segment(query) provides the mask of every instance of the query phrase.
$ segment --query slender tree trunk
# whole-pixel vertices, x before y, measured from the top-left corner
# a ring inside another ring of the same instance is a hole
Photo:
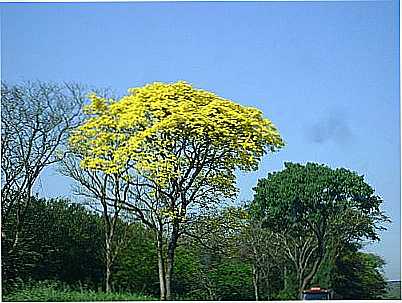
[[[167,256],[167,260],[166,281],[166,299],[168,300],[172,300],[172,283],[174,264],[174,256],[175,250],[177,246],[178,234],[178,223],[174,223],[172,232],[168,247]]]
[[[111,244],[108,235],[106,235],[106,252],[105,250],[106,256],[106,264],[105,283],[105,289],[106,293],[112,292],[111,291],[110,279],[111,277],[111,267],[112,263],[111,256]]]
[[[109,215],[107,211],[107,207],[106,203],[104,199],[100,199],[103,207],[103,219],[105,227],[104,233],[105,241],[105,290],[107,294],[111,291],[110,282],[111,271],[112,257],[112,244],[111,246],[112,240],[112,226],[111,224]]]
[[[160,300],[162,301],[166,300],[166,280],[164,264],[163,251],[163,240],[162,233],[157,233],[157,246],[158,266],[159,281],[160,287]]]
[[[304,269],[300,269],[299,267],[297,274],[298,282],[298,287],[299,285],[298,291],[299,299],[302,300],[303,294],[303,290],[305,290],[305,288],[308,282],[304,279]]]
[[[255,301],[257,301],[259,300],[258,289],[258,282],[259,284],[258,277],[258,272],[255,265],[253,264],[252,268],[253,278],[253,282],[255,298]]]
[[[168,249],[167,259],[166,279],[166,299],[168,300],[172,300],[172,289],[171,291],[172,283],[173,268],[174,256],[174,251],[170,249]]]
[[[10,255],[14,253],[14,252],[18,250],[18,246],[21,239],[20,234],[21,236],[23,226],[24,218],[23,218],[31,201],[31,187],[30,185],[27,189],[24,198],[24,194],[20,195],[18,195],[18,199],[23,201],[22,205],[18,204],[22,201],[17,201],[16,218],[16,222],[14,223],[15,233],[13,237],[12,244],[10,249],[8,253]]]
[[[285,264],[284,269],[283,275],[284,277],[284,289],[286,290],[288,286],[287,275],[287,267]]]
[[[269,266],[266,272],[265,277],[265,278],[267,294],[267,300],[270,301],[271,299],[271,287],[269,279],[270,277],[270,268]]]

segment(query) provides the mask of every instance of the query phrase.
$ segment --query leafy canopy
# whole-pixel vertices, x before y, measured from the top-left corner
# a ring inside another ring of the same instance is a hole
[[[190,84],[181,81],[172,84],[160,83],[153,83],[140,88],[130,89],[128,95],[118,100],[106,99],[94,95],[90,96],[91,104],[84,109],[90,116],[83,125],[76,130],[71,137],[70,144],[83,155],[82,166],[112,174],[118,173],[130,177],[129,170],[134,169],[136,173],[151,180],[161,189],[179,185],[185,188],[192,186],[202,186],[199,180],[223,190],[225,197],[234,193],[234,170],[238,168],[245,171],[257,169],[258,162],[265,152],[274,151],[284,145],[279,133],[270,120],[264,118],[261,111],[255,108],[242,106],[236,103],[218,96],[210,92],[193,88]],[[187,183],[194,176],[200,177],[198,181],[194,179],[191,184]]]
[[[299,164],[287,162],[283,171],[270,173],[266,179],[260,179],[255,189],[254,206],[255,213],[262,217],[271,228],[278,230],[287,230],[296,234],[304,233],[308,230],[320,233],[320,236],[329,235],[342,237],[345,242],[363,239],[379,240],[377,230],[383,228],[380,224],[388,220],[380,210],[382,199],[375,193],[373,188],[365,182],[364,177],[344,168],[332,169],[325,165],[315,163]]]

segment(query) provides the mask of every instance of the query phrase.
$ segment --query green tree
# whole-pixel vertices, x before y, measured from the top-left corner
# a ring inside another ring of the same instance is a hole
[[[195,89],[184,81],[171,84],[155,83],[131,90],[129,94],[119,100],[106,99],[95,95],[91,96],[92,103],[85,109],[92,116],[73,133],[70,142],[72,148],[83,157],[81,164],[85,168],[102,171],[107,174],[120,176],[133,187],[124,203],[145,224],[155,232],[157,241],[158,262],[161,300],[172,299],[171,285],[173,276],[175,250],[188,214],[223,200],[233,198],[237,191],[235,184],[235,169],[246,171],[256,170],[261,157],[267,152],[276,150],[283,146],[283,142],[277,130],[270,120],[264,118],[260,110],[249,107],[245,107],[206,91]],[[164,239],[168,239],[166,250]]]
[[[299,293],[311,283],[326,256],[330,256],[330,260],[333,264],[345,244],[357,242],[364,240],[379,240],[378,231],[384,227],[380,225],[388,219],[380,210],[381,198],[374,193],[374,189],[364,181],[364,177],[356,173],[343,168],[333,169],[321,164],[309,163],[305,165],[289,163],[285,163],[285,170],[278,172],[270,173],[267,178],[259,180],[256,188],[252,208],[254,213],[264,224],[269,229],[275,233],[277,242],[284,248],[287,257],[292,263],[295,271],[297,282],[297,288]]]
[[[375,300],[382,299],[384,294],[386,293],[387,283],[383,274],[382,270],[385,263],[382,258],[374,254],[361,252],[354,250],[349,250],[338,257],[335,268],[332,272],[333,288],[336,294],[343,299],[354,300]]]

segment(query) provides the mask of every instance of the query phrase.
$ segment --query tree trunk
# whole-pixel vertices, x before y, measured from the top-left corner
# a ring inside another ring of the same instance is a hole
[[[166,281],[164,264],[163,251],[163,240],[162,233],[157,233],[157,246],[158,266],[159,281],[160,287],[160,300],[162,301],[166,300]]]
[[[285,264],[284,269],[283,275],[284,277],[284,288],[286,291],[288,287],[287,274],[287,268]]]
[[[103,207],[103,219],[105,226],[104,234],[105,238],[105,290],[107,294],[111,291],[110,282],[111,271],[112,259],[112,237],[113,239],[112,227],[109,215],[107,211],[107,207],[106,203],[104,199],[100,199]]]
[[[317,249],[318,254],[316,258],[310,271],[307,271],[307,275],[305,275],[307,268],[305,267],[299,267],[298,270],[300,274],[299,279],[299,293],[301,298],[302,296],[302,291],[307,287],[308,287],[312,280],[316,274],[323,260],[324,254],[324,244],[322,240],[318,239],[318,251]],[[308,262],[309,258],[307,258]]]
[[[303,298],[303,291],[304,291],[307,284],[306,279],[304,277],[304,270],[302,269],[298,269],[297,275],[298,283],[298,287],[299,285],[298,291],[299,299],[302,300]]]
[[[108,235],[106,238],[106,264],[105,283],[105,289],[106,293],[112,292],[111,291],[110,279],[111,275],[111,246],[110,241]]]
[[[269,266],[264,277],[265,278],[267,295],[266,294],[266,298],[269,302],[271,299],[271,290],[269,278],[270,278],[270,268]]]
[[[14,252],[18,250],[18,246],[21,239],[20,236],[22,231],[25,212],[27,211],[27,208],[31,201],[31,193],[32,191],[31,186],[28,186],[27,191],[24,198],[24,195],[18,195],[18,199],[20,199],[23,201],[23,205],[17,204],[16,215],[16,222],[14,223],[15,233],[13,237],[12,244],[10,249],[8,253],[10,255],[14,253]],[[17,202],[20,203],[20,201]]]
[[[172,280],[173,276],[174,260],[174,256],[175,250],[177,246],[178,234],[178,223],[174,222],[172,232],[168,247],[167,256],[167,260],[166,281],[166,299],[168,300],[172,300]]]
[[[300,295],[302,295],[302,291],[309,285],[311,281],[314,277],[317,272],[322,260],[322,255],[320,255],[318,259],[315,261],[311,270],[307,276],[303,277],[300,278],[302,279],[301,284],[299,289],[300,291]]]
[[[258,272],[254,264],[253,264],[252,268],[253,278],[253,282],[255,298],[255,301],[257,301],[259,300],[258,289]]]

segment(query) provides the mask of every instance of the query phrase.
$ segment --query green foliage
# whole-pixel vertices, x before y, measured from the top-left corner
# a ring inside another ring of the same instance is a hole
[[[386,282],[381,271],[384,264],[383,260],[377,256],[359,251],[359,238],[377,239],[378,223],[382,223],[379,208],[381,201],[365,184],[362,177],[343,169],[335,171],[318,164],[299,165],[287,164],[283,179],[279,173],[270,174],[266,180],[259,181],[254,202],[250,207],[253,216],[249,216],[243,207],[229,207],[188,217],[189,221],[175,253],[173,284],[175,299],[196,300],[254,300],[253,275],[253,266],[257,267],[259,274],[259,300],[298,300],[298,277],[292,262],[285,253],[284,247],[275,242],[283,230],[287,231],[287,242],[297,235],[303,240],[308,230],[302,223],[313,225],[328,220],[324,241],[325,253],[319,269],[311,283],[334,289],[337,294],[345,299],[377,299],[386,297]],[[104,239],[102,218],[83,207],[62,199],[48,200],[33,198],[25,217],[18,254],[8,255],[3,252],[2,260],[3,278],[3,301],[99,301],[150,300],[159,295],[158,267],[155,246],[155,233],[143,224],[118,221],[117,239],[126,239],[118,255],[112,271],[112,288],[119,293],[106,294],[101,292],[104,275],[103,253]],[[14,231],[11,219],[3,228],[2,248],[13,244],[8,241]],[[332,224],[347,234],[346,238],[333,230]],[[334,193],[336,188],[340,188],[348,194]],[[348,190],[348,186],[355,186],[355,194]],[[332,192],[332,199],[325,200],[326,194]],[[358,231],[351,236],[350,225]],[[293,191],[283,184],[290,181]],[[298,184],[305,181],[304,189]],[[342,214],[346,214],[346,219],[342,221]],[[357,195],[358,187],[363,194]],[[298,172],[288,174],[290,169]],[[60,282],[43,281],[48,279]],[[261,220],[266,224],[261,227]]]
[[[329,288],[335,284],[332,278],[338,254],[346,247],[359,244],[364,240],[379,240],[378,231],[385,228],[381,225],[389,220],[380,209],[382,199],[376,195],[373,188],[365,182],[364,177],[344,168],[332,169],[325,165],[313,163],[301,164],[285,163],[285,169],[279,172],[269,173],[267,178],[259,180],[255,192],[254,200],[250,207],[252,218],[263,223],[264,227],[273,232],[281,245],[285,248],[284,258],[287,259],[296,276],[292,283],[297,283],[298,292],[316,283]],[[378,291],[375,285],[367,282],[367,278],[359,280],[374,293],[365,297],[375,297],[383,287],[380,282]],[[279,298],[288,298],[289,289],[293,290],[294,286],[284,283],[284,290],[279,293]],[[374,268],[379,268],[373,264],[364,268],[372,273]],[[380,281],[382,276],[373,275],[372,279]]]
[[[58,200],[50,200],[48,203],[49,219],[43,229],[37,232],[49,231],[46,233],[42,233],[43,238],[39,241],[45,243],[49,249],[44,252],[44,257],[42,263],[36,270],[32,276],[39,279],[55,277],[63,281],[70,282],[81,280],[101,280],[102,274],[100,244],[104,242],[101,227],[102,222],[98,216],[90,213],[82,206],[75,204],[67,205],[68,201]]]
[[[99,215],[92,213],[84,207],[62,199],[54,199],[48,200],[34,198],[26,213],[25,224],[21,234],[23,238],[21,249],[17,250],[18,254],[8,256],[4,247],[8,242],[3,238],[3,253],[2,257],[3,273],[3,292],[7,293],[16,289],[22,281],[55,279],[73,286],[85,284],[92,289],[100,289],[104,276],[104,257],[102,251],[104,247],[103,220]],[[153,234],[140,224],[131,224],[126,231],[127,224],[119,220],[116,232],[118,239],[123,237],[123,233],[127,232],[127,240],[122,247],[113,270],[112,281],[115,290],[154,294],[158,291],[156,254],[154,247]],[[7,235],[13,232],[13,225],[8,225],[3,228],[3,232]]]
[[[284,284],[284,279],[282,274],[285,260],[283,256],[284,253],[282,247],[275,242],[274,234],[269,230],[265,228],[261,228],[261,224],[250,219],[242,228],[238,239],[236,245],[240,250],[240,255],[242,259],[251,262],[253,269],[253,287],[258,287],[258,300],[270,300],[275,297]],[[255,298],[256,293],[254,293]]]
[[[251,263],[240,254],[240,232],[244,225],[247,217],[243,208],[228,207],[220,210],[210,211],[206,214],[197,218],[197,220],[192,221],[188,230],[193,234],[203,236],[194,238],[190,237],[184,238],[181,244],[177,249],[175,268],[175,279],[176,291],[180,297],[189,300],[253,300],[253,292],[251,268]]]
[[[332,169],[322,164],[310,163],[303,165],[286,162],[284,171],[269,173],[267,178],[259,180],[255,192],[253,207],[254,215],[262,218],[269,227],[278,231],[288,230],[294,234],[303,234],[310,225],[316,225],[328,223],[328,228],[333,233],[348,233],[349,238],[354,239],[368,238],[374,240],[378,239],[377,229],[382,227],[376,225],[385,219],[379,209],[382,202],[381,198],[374,193],[374,189],[364,181],[364,177],[344,168]]]
[[[197,246],[186,243],[188,245],[181,245],[177,247],[175,260],[174,287],[174,292],[177,296],[179,298],[184,296],[187,299],[192,299],[207,298],[204,285],[205,279],[202,262],[201,261],[200,250]]]
[[[291,270],[289,270],[285,267],[283,272],[282,277],[278,277],[277,279],[283,279],[283,285],[282,289],[277,290],[277,292],[274,296],[275,301],[276,300],[296,300],[298,299],[298,295],[297,278],[295,272]]]
[[[12,255],[6,253],[11,250],[3,248],[11,244],[7,241],[8,236],[14,232],[14,226],[11,224],[3,226],[3,232],[6,236],[2,239],[2,250],[3,280],[3,290],[7,290],[7,284],[16,279],[26,279],[30,278],[38,280],[49,279],[57,279],[71,283],[79,281],[95,284],[101,282],[103,274],[100,252],[100,247],[103,242],[100,217],[87,211],[84,207],[74,204],[70,204],[68,200],[58,199],[45,200],[33,198],[31,203],[28,207],[25,217],[25,223],[22,230],[19,249]]]
[[[175,279],[176,291],[180,298],[187,300],[253,300],[253,295],[251,265],[238,257],[217,252],[213,252],[194,245],[191,249],[182,247],[178,248],[177,252],[175,272]]]
[[[2,297],[3,301],[22,301],[20,302],[29,301],[66,302],[89,301],[140,301],[157,300],[153,297],[144,295],[131,293],[110,293],[96,292],[89,290],[75,290],[65,284],[54,281],[40,281],[42,282],[30,283]]]
[[[285,301],[296,300],[297,298],[297,290],[293,289],[283,289],[276,295],[275,300],[281,301]]]
[[[154,234],[149,230],[140,224],[131,224],[127,231],[127,242],[124,247],[120,252],[119,256],[113,269],[112,284],[114,290],[146,293],[155,295],[159,292],[158,269],[154,240]]]
[[[250,264],[244,262],[238,258],[224,258],[217,266],[216,271],[211,274],[212,278],[215,282],[217,287],[217,293],[219,298],[223,300],[249,300],[253,298],[252,277]]]
[[[333,274],[334,280],[334,289],[335,293],[345,299],[351,299],[368,300],[381,299],[386,292],[387,286],[382,270],[385,263],[379,256],[373,254],[353,251],[349,251],[343,255],[337,260],[335,269]]]

